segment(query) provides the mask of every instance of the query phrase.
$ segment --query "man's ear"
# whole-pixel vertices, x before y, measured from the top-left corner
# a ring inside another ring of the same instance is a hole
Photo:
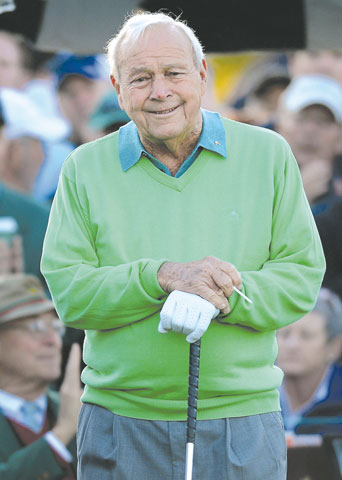
[[[115,78],[111,73],[110,78],[111,82],[116,92],[119,104],[121,109],[124,110],[125,110],[123,105],[121,96],[120,91],[120,85],[116,80]]]
[[[207,64],[205,59],[203,57],[202,62],[202,63],[200,71],[200,75],[202,83],[202,96],[204,95],[206,86],[207,78]]]
[[[342,351],[342,337],[340,336],[333,338],[329,343],[329,359],[331,363],[335,363],[340,357],[341,359]]]

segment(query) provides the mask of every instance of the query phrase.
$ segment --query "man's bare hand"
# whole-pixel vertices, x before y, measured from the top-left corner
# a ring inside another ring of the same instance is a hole
[[[226,262],[214,257],[209,256],[197,261],[181,263],[183,262],[167,262],[162,265],[158,272],[158,280],[161,286],[166,292],[170,293],[174,290],[178,290],[198,295],[210,302],[223,313],[227,314],[230,310],[227,298],[234,292],[233,287],[241,289],[241,275],[231,263]]]
[[[56,436],[65,446],[69,443],[76,433],[77,429],[78,418],[81,406],[80,398],[82,393],[80,378],[80,366],[81,354],[80,347],[76,342],[72,346],[66,368],[65,375],[60,391],[60,405],[59,412],[56,424],[52,431]]]

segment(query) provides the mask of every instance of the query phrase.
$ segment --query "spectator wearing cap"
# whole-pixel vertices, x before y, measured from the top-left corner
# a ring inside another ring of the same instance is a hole
[[[68,479],[75,479],[75,438],[76,426],[80,405],[81,390],[79,376],[80,351],[78,346],[74,346],[71,352],[60,394],[49,390],[50,384],[60,376],[60,369],[63,326],[57,316],[52,302],[46,298],[42,286],[37,278],[30,275],[14,274],[0,277],[0,433],[2,440],[0,444],[0,477],[5,478],[35,480],[39,478]]]
[[[240,81],[237,90],[242,90],[242,92],[237,92],[234,98],[230,101],[228,109],[227,115],[241,122],[262,126],[266,128],[274,129],[274,119],[277,108],[278,101],[281,94],[290,82],[290,78],[287,66],[286,58],[282,55],[270,55],[255,65],[248,69]]]
[[[120,108],[116,93],[114,92],[107,92],[100,100],[93,111],[90,117],[90,125],[92,129],[98,132],[102,136],[116,131],[120,129],[120,127],[124,125],[130,121],[130,119],[126,113]]]
[[[3,144],[0,162],[0,178],[8,185],[17,190],[28,194],[32,194],[37,176],[44,160],[44,142],[51,142],[61,140],[67,133],[64,122],[56,118],[44,115],[29,98],[24,92],[13,89],[4,88],[0,90],[0,101],[3,119],[5,126],[4,135],[8,141]]]
[[[62,139],[44,141],[44,158],[34,184],[33,194],[38,201],[50,202],[56,190],[60,169],[64,160],[72,150],[74,146],[65,140],[70,131],[70,126],[59,110],[56,88],[52,74],[45,66],[46,61],[52,54],[36,51],[31,43],[23,35],[0,31],[0,87],[15,89],[24,93],[47,120],[50,124],[52,119],[59,124],[58,131],[62,128],[65,132]],[[20,115],[18,110],[17,119]]]
[[[48,220],[49,212],[48,207],[37,202],[30,197],[8,187],[3,181],[2,173],[5,165],[8,160],[10,145],[10,141],[6,136],[4,119],[0,110],[0,222],[3,217],[6,217],[12,226],[16,224],[16,230],[11,232],[17,234],[11,243],[0,237],[0,273],[6,273],[17,272],[23,269],[25,273],[30,273],[41,277],[40,270],[40,260],[44,236]],[[17,261],[19,256],[21,260]]]
[[[342,391],[341,387],[342,375],[342,365],[337,361],[341,358],[342,334],[342,304],[338,295],[326,288],[321,288],[317,301],[313,310],[298,321],[278,330],[277,335],[279,350],[277,362],[284,373],[284,380],[280,390],[280,395],[285,426],[288,431],[297,430],[302,423],[301,431],[304,429],[305,419],[310,416],[319,416],[342,415]],[[342,424],[324,425],[324,418],[320,426],[316,422],[316,433],[324,433],[333,429],[336,433],[342,434]]]
[[[333,186],[333,175],[334,161],[338,148],[338,144],[341,133],[342,115],[342,89],[340,84],[332,78],[322,75],[305,75],[294,78],[280,98],[276,124],[276,130],[286,138],[292,148],[300,168],[306,194],[315,215],[327,209],[335,197]]]
[[[95,139],[99,135],[89,126],[89,117],[104,92],[111,88],[106,76],[107,73],[104,67],[100,56],[78,56],[66,54],[59,54],[50,64],[50,68],[54,70],[57,78],[57,85],[61,111],[70,123],[72,128],[70,139],[72,143],[76,146]]]

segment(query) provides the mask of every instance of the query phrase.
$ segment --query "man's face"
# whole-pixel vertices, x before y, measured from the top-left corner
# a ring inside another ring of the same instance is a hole
[[[323,106],[317,105],[312,105],[298,112],[293,112],[281,111],[277,123],[277,129],[280,134],[284,136],[289,143],[292,149],[300,167],[305,165],[314,160],[323,160],[327,162],[332,163],[337,150],[338,141],[341,133],[341,128],[336,122],[331,112]]]
[[[25,71],[22,66],[22,61],[20,52],[18,48],[13,41],[8,38],[4,36],[0,35],[0,87],[21,88],[25,83],[28,79]]]
[[[8,161],[9,162],[8,167],[10,169],[12,178],[4,179],[15,188],[31,194],[34,188],[34,184],[45,157],[44,151],[42,143],[39,139],[31,137],[20,137],[9,141],[11,146]],[[14,182],[11,184],[11,179]]]
[[[315,373],[320,372],[328,366],[334,359],[331,358],[332,346],[327,337],[325,322],[323,315],[315,311],[308,314],[298,321],[281,329],[277,333],[277,338],[279,349],[277,363],[287,376],[292,377],[301,377],[309,376]]]
[[[192,133],[201,128],[201,117],[200,108],[201,100],[205,90],[206,72],[206,65],[204,60],[200,71],[195,66],[191,42],[184,33],[175,28],[157,26],[150,29],[145,33],[140,41],[121,52],[119,63],[120,79],[115,79],[111,77],[117,91],[120,106],[136,124],[142,141],[158,144],[170,140],[186,140]]]
[[[296,51],[290,61],[291,76],[294,77],[301,75],[314,74],[320,74],[329,76],[336,79],[338,82],[342,82],[342,49],[337,50],[302,50]]]
[[[97,80],[90,79],[80,75],[71,75],[63,81],[62,86],[59,91],[59,99],[62,112],[71,123],[72,125],[77,127],[78,123],[87,122],[90,114],[94,109],[102,95],[108,90],[109,86],[108,82],[101,79]]]
[[[60,374],[61,354],[62,341],[59,333],[53,328],[59,320],[54,312],[48,312],[23,319],[12,321],[0,328],[0,386],[6,378],[15,389],[17,385],[47,385],[58,378]],[[29,324],[34,323],[37,319],[41,320],[48,328],[45,332],[34,331],[30,331]],[[7,388],[5,383],[2,387]]]

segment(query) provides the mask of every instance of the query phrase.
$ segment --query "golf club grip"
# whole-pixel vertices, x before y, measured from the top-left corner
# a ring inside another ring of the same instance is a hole
[[[201,340],[195,342],[190,344],[189,367],[189,374],[188,397],[187,422],[187,443],[195,443],[196,426],[197,410],[198,390],[199,376],[200,356]]]

